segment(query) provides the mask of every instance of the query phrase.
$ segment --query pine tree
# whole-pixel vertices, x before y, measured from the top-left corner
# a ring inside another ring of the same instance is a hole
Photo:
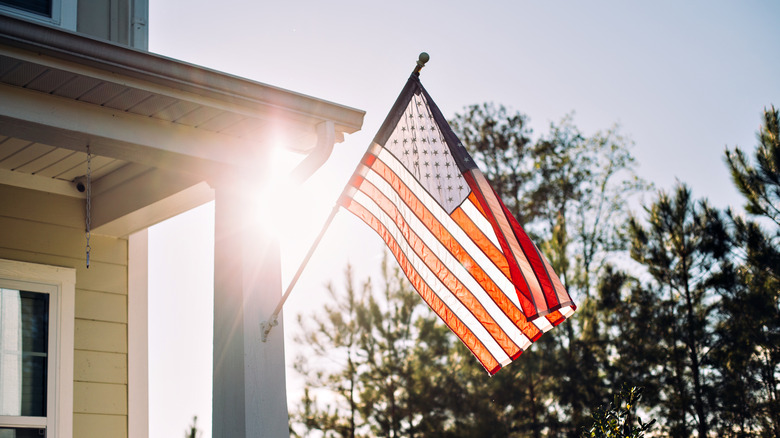
[[[404,437],[425,436],[447,432],[451,437],[456,403],[452,396],[467,393],[455,389],[455,380],[448,360],[456,340],[410,286],[398,267],[391,269],[386,259],[382,266],[383,276],[379,293],[373,293],[370,280],[363,282],[360,290],[356,290],[349,266],[346,271],[346,289],[343,293],[328,284],[332,304],[325,307],[323,313],[299,319],[306,332],[295,340],[310,349],[308,358],[301,357],[296,363],[296,370],[308,378],[299,409],[292,416],[292,431],[300,437],[315,430],[327,437],[354,437],[363,436]],[[331,366],[317,367],[313,363],[321,363],[324,358]],[[323,395],[318,400],[316,393]]]
[[[363,424],[358,414],[358,395],[359,391],[358,368],[366,358],[359,346],[360,338],[363,334],[358,319],[370,287],[368,282],[363,283],[360,289],[356,288],[350,267],[345,268],[345,290],[343,294],[339,293],[331,283],[326,288],[331,299],[329,304],[324,307],[323,312],[304,319],[302,315],[298,315],[298,322],[305,330],[301,336],[296,337],[296,342],[310,349],[310,356],[301,356],[296,360],[295,369],[307,378],[302,405],[302,409],[292,415],[292,422],[299,424],[306,430],[318,430],[328,437],[355,438]],[[322,407],[313,394],[324,389],[331,397],[336,396],[331,402]],[[329,366],[322,368],[314,368],[309,357],[326,358]],[[309,321],[314,324],[314,328],[310,327]]]
[[[732,263],[720,278],[721,314],[717,329],[719,341],[711,356],[719,372],[717,403],[720,408],[719,429],[722,434],[741,436],[758,435],[780,437],[780,399],[777,376],[780,371],[780,310],[777,306],[780,290],[780,129],[777,110],[773,107],[764,111],[763,124],[757,135],[758,143],[754,155],[755,165],[751,164],[742,149],[726,150],[725,158],[735,184],[746,200],[745,209],[754,217],[746,218],[730,210],[728,214],[731,223]]]
[[[720,272],[721,265],[726,253],[728,239],[723,221],[718,211],[709,207],[706,202],[693,201],[689,188],[679,184],[672,196],[662,192],[648,210],[648,229],[635,218],[630,219],[630,231],[632,238],[631,257],[646,267],[653,279],[660,306],[659,318],[654,322],[662,328],[658,342],[665,348],[667,373],[664,407],[671,422],[670,433],[675,436],[690,436],[690,426],[694,425],[699,437],[708,437],[713,413],[711,403],[712,383],[708,377],[710,370],[705,360],[706,352],[715,344],[711,325],[716,295],[710,284],[711,279]],[[689,407],[693,407],[693,415],[689,416]]]
[[[608,266],[601,277],[598,289],[598,307],[605,316],[604,324],[605,330],[604,348],[608,351],[606,374],[607,386],[618,389],[623,385],[644,388],[645,403],[650,410],[658,405],[660,400],[662,371],[665,364],[663,360],[664,350],[659,343],[654,341],[662,337],[663,325],[657,323],[662,318],[656,292],[644,286],[639,280],[631,275]]]
[[[359,344],[362,351],[366,355],[365,368],[359,376],[362,389],[360,393],[361,403],[359,409],[375,435],[393,438],[407,435],[415,426],[414,412],[412,406],[414,402],[410,393],[415,387],[411,364],[414,359],[412,355],[415,340],[414,335],[413,318],[421,300],[405,280],[397,268],[391,272],[386,259],[383,263],[383,280],[382,291],[379,296],[369,295],[366,306],[360,309],[358,318],[361,334]]]
[[[755,153],[756,167],[750,164],[744,152],[740,149],[726,150],[726,160],[735,184],[746,200],[745,208],[748,213],[765,217],[780,227],[780,119],[778,110],[773,107],[764,111],[764,122],[757,136],[759,143]],[[775,233],[775,240],[780,237],[780,234]]]

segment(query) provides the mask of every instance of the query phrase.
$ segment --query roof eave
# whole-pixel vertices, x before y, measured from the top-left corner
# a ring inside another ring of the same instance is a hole
[[[333,121],[338,132],[350,134],[361,128],[365,112],[357,109],[203,67],[61,29],[0,15],[0,43],[52,57],[89,66],[113,73],[200,95],[249,108],[262,107],[283,113],[288,117],[315,125],[324,121]]]

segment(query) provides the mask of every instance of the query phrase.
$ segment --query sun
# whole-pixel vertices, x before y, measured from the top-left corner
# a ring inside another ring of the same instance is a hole
[[[298,153],[282,148],[275,148],[270,157],[268,182],[255,190],[256,194],[250,195],[253,206],[252,220],[264,235],[269,235],[278,240],[283,253],[301,254],[306,252],[315,239],[322,226],[326,216],[335,203],[338,194],[329,194],[330,189],[327,185],[319,184],[315,181],[294,182],[290,176],[298,164],[305,158],[305,154]]]

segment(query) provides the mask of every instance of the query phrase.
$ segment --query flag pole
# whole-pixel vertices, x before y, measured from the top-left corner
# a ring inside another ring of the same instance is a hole
[[[298,280],[320,242],[326,231],[329,227],[340,207],[339,203],[337,202],[324,224],[320,232],[307,253],[276,307],[270,316],[266,321],[260,323],[262,342],[266,342],[271,329],[278,324],[278,316],[281,311],[284,304],[291,293]],[[420,71],[429,60],[430,56],[426,52],[422,52],[419,56],[412,74],[419,75]]]

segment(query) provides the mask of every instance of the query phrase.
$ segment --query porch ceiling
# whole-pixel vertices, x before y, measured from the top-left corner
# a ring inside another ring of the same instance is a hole
[[[309,153],[317,141],[316,126],[331,121],[338,139],[361,128],[364,112],[358,110],[67,31],[0,15],[0,182],[75,197],[83,197],[72,182],[87,173],[87,144],[94,155],[92,160],[93,196],[114,197],[131,189],[148,194],[112,207],[115,212],[97,220],[109,234],[125,234],[207,201],[209,191],[204,191],[202,182],[234,175],[263,173],[271,147],[283,146],[302,153]],[[149,215],[148,208],[179,193],[193,192],[193,187],[200,187],[193,201],[173,203],[178,206]],[[114,226],[125,216],[145,210],[143,221],[119,227]],[[166,181],[167,187],[154,187],[158,181]]]

